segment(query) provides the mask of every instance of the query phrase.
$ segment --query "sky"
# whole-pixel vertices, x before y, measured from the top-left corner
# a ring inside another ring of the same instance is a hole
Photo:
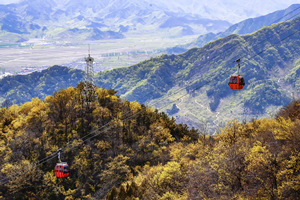
[[[4,4],[15,3],[19,2],[21,0],[0,0],[0,4]]]

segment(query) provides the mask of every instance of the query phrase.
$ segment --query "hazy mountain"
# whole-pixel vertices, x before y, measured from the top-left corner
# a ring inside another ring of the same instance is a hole
[[[236,23],[249,18],[253,18],[273,12],[287,7],[293,4],[299,3],[299,0],[284,0],[286,1],[278,0],[250,0],[252,1],[244,0],[213,0],[215,1],[207,0],[200,0],[202,1],[194,0],[172,0],[172,4],[169,1],[155,0],[148,1],[152,2],[158,5],[163,6],[167,8],[173,12],[183,12],[195,14],[198,14],[205,18],[213,19],[224,20],[228,21],[232,23]]]
[[[231,34],[246,34],[254,32],[259,29],[265,26],[268,26],[274,23],[282,22],[287,20],[295,18],[300,15],[299,13],[300,11],[300,4],[295,4],[290,6],[286,9],[277,11],[274,12],[260,17],[247,19],[231,26],[223,32],[215,33],[210,33],[199,36],[194,42],[184,45],[183,45],[168,49],[169,54],[170,53],[181,53],[195,46],[200,47],[206,44],[211,41],[216,40],[216,39],[225,37]]]
[[[218,20],[224,20],[228,21],[232,23],[236,23],[248,18],[256,17],[270,13],[287,7],[292,4],[299,3],[299,0],[273,0],[275,1],[267,0],[250,0],[252,1],[244,0],[216,0],[212,1],[208,0],[204,0],[200,1],[196,0],[175,0],[171,1],[155,0],[146,0],[149,4],[156,5],[165,10],[177,13],[183,13],[196,14],[206,18]],[[69,2],[72,4],[88,2],[91,5],[95,5],[95,1],[79,1],[72,3],[73,0],[53,0],[63,9]],[[2,0],[0,4],[17,3],[23,0]],[[98,1],[98,4],[107,5],[109,1]]]
[[[299,16],[300,8],[300,4],[295,4],[293,5],[292,5],[286,9],[277,11],[264,16],[262,16],[255,18],[251,18],[238,23],[231,26],[225,31],[217,34],[214,34],[214,36],[210,41],[216,39],[221,37],[225,37],[231,34],[246,34],[251,33],[265,26],[295,18],[295,17]],[[209,41],[201,39],[207,36],[200,36],[196,42],[194,44],[198,46],[201,46],[205,44]]]
[[[84,1],[76,0],[64,0],[60,1],[56,0],[25,0],[18,2],[20,3],[0,5],[0,23],[2,34],[0,38],[2,42],[10,43],[15,42],[23,42],[33,38],[40,38],[55,43],[59,41],[74,42],[88,40],[111,39],[118,39],[126,37],[127,34],[158,34],[167,35],[171,37],[176,36],[192,35],[196,34],[201,35],[211,32],[215,34],[226,29],[230,26],[230,22],[236,22],[248,17],[257,16],[285,5],[289,2],[293,3],[295,1],[290,0],[283,3],[278,1],[267,6],[256,6],[263,3],[260,1],[251,2],[235,1],[203,1],[200,3],[194,0],[189,0],[184,2],[180,0],[173,1],[170,4],[160,0],[151,1],[147,0],[91,0]],[[128,27],[124,33],[122,27]]]
[[[12,41],[23,41],[32,38],[43,38],[54,41],[63,40],[73,41],[84,40],[92,40],[116,38],[120,38],[125,37],[120,29],[121,26],[128,27],[128,32],[141,33],[148,33],[167,32],[171,30],[172,35],[178,35],[197,34],[211,32],[218,32],[227,28],[231,24],[224,20],[213,20],[204,18],[200,15],[191,14],[183,12],[178,13],[172,12],[165,7],[161,7],[143,0],[91,0],[84,1],[76,0],[68,1],[46,0],[25,0],[15,4],[0,5],[0,22],[1,28],[4,32],[3,40],[7,42]],[[95,32],[100,36],[94,37]]]
[[[300,46],[298,42],[299,34],[299,18],[292,21],[276,24],[262,29],[252,34],[242,36],[233,35],[211,42],[201,48],[194,48],[180,55],[165,55],[147,60],[131,67],[115,69],[96,74],[96,86],[116,89],[119,95],[129,100],[148,104],[157,108],[161,108],[176,118],[179,122],[183,122],[195,127],[199,127],[203,120],[207,120],[212,127],[226,119],[233,117],[231,116],[249,118],[259,116],[268,116],[281,106],[286,105],[291,99],[291,95],[300,85],[298,78],[299,72],[299,50]],[[23,76],[4,77],[0,82],[2,99],[16,99],[18,104],[38,95],[41,98],[55,91],[59,87],[64,87],[62,83],[68,83],[72,76],[79,77],[65,87],[76,84],[76,80],[80,80],[78,72],[64,68],[55,67],[41,73],[32,74],[30,79]],[[236,71],[233,61],[240,57],[244,62],[241,69],[246,81],[246,85],[244,89],[238,92],[230,90],[227,84],[229,76]],[[58,74],[65,74],[62,76],[55,76],[55,80],[51,76],[53,70]],[[57,84],[48,86],[48,80]]]
[[[61,10],[62,5],[52,0],[47,0],[43,1],[39,0],[27,1],[27,0],[17,4],[0,5],[0,14],[1,12],[0,22],[1,28],[4,32],[4,38],[0,38],[5,42],[14,42],[18,36],[20,42],[35,37],[53,39],[54,41],[62,39],[71,40],[86,40],[118,38],[125,37],[117,31],[106,30],[102,31],[100,30],[101,26],[97,26],[91,21],[78,14],[76,15],[77,10],[69,14],[67,10]]]

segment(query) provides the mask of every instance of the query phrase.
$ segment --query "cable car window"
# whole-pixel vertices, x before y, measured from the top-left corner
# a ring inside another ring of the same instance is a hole
[[[245,85],[245,82],[243,77],[240,78],[240,83],[241,85]]]
[[[232,76],[230,79],[230,83],[236,84],[237,82],[238,84],[238,78],[236,76]]]

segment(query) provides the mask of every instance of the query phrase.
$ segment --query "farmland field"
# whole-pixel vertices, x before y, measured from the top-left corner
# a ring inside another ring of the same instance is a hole
[[[45,41],[41,39],[34,39],[20,45],[11,44],[7,44],[0,48],[0,53],[1,59],[0,64],[0,68],[11,73],[22,73],[24,69],[29,67],[42,68],[55,65],[63,65],[75,68],[84,69],[84,58],[88,53],[88,44],[90,44],[91,50],[91,56],[95,58],[95,64],[94,62],[95,71],[100,71],[120,67],[130,66],[146,59],[156,56],[165,52],[166,48],[172,47],[190,42],[198,36],[175,37],[173,38],[149,35],[131,35],[124,39],[101,40],[95,41],[90,41],[78,43],[70,43],[63,41]]]

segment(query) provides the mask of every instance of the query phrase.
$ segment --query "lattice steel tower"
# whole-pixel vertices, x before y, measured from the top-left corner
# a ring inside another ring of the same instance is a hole
[[[94,83],[94,72],[93,67],[94,57],[93,59],[90,55],[90,44],[89,46],[88,53],[88,57],[85,58],[86,63],[85,72],[84,85],[83,96],[85,97],[85,101],[87,102],[91,102],[95,100],[96,95]]]

